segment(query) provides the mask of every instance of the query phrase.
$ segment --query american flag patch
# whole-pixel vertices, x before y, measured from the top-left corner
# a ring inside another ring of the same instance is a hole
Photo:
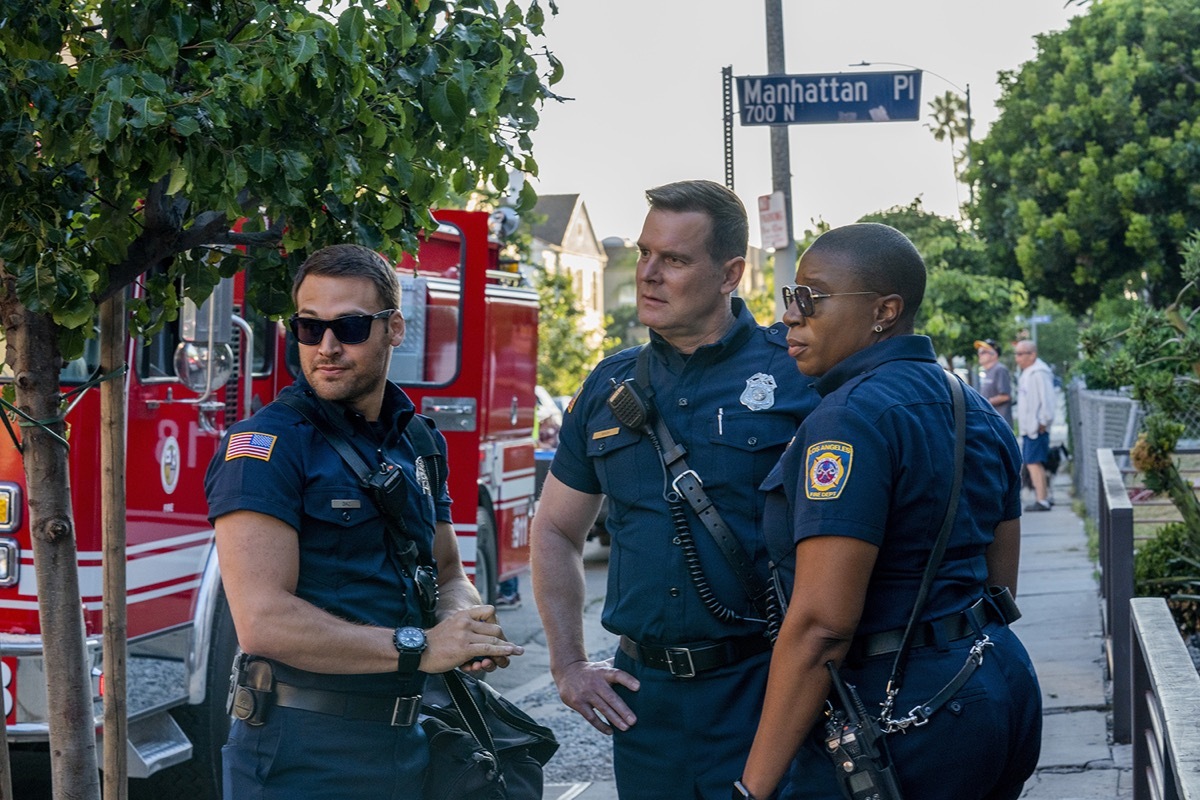
[[[226,461],[241,457],[250,457],[262,460],[269,461],[273,447],[277,437],[269,434],[253,432],[245,432],[232,435],[229,439],[225,459]]]

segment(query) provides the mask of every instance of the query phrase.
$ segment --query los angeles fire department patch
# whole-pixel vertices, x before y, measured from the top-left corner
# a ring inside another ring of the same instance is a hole
[[[839,497],[850,474],[853,456],[853,447],[846,443],[835,441],[823,441],[810,446],[806,453],[806,495],[809,500],[831,500]]]

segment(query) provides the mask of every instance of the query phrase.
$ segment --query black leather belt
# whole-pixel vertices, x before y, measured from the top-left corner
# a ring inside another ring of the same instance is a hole
[[[998,614],[991,613],[991,606],[983,598],[961,612],[920,624],[914,634],[912,647],[916,648],[935,644],[941,641],[946,643],[973,636],[991,620],[1003,621]],[[847,657],[851,662],[898,651],[903,641],[905,629],[901,628],[855,637]]]
[[[275,681],[274,703],[279,706],[302,710],[350,719],[387,723],[393,726],[408,727],[416,722],[420,712],[421,695],[384,697],[366,696],[299,687]]]
[[[621,636],[619,646],[624,653],[645,666],[670,672],[674,677],[685,678],[695,677],[698,673],[734,663],[769,650],[772,643],[764,636],[752,636],[673,647],[640,644],[625,636]]]

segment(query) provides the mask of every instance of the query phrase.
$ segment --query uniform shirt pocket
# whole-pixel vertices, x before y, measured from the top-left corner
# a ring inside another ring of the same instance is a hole
[[[641,473],[647,465],[657,469],[653,478],[661,483],[661,468],[657,459],[649,458],[642,448],[632,447],[643,439],[643,435],[609,418],[587,427],[586,455],[592,460],[604,494],[628,497],[638,491],[630,488],[640,486],[647,477]]]
[[[735,411],[727,413],[723,412],[709,423],[709,441],[714,444],[721,445],[752,453],[770,449],[780,449],[792,439],[798,427],[794,418],[788,415],[768,412]]]
[[[347,486],[311,489],[303,495],[304,515],[303,528],[300,533],[300,574],[301,584],[310,581],[335,588],[377,574],[383,566],[386,556],[386,533],[382,518],[375,504],[360,488]]]

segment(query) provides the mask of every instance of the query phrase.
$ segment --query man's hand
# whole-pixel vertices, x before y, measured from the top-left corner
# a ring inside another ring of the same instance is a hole
[[[612,735],[614,727],[624,732],[636,723],[636,717],[628,706],[612,688],[612,684],[620,684],[633,691],[638,691],[640,683],[633,675],[615,668],[612,659],[600,662],[578,661],[570,664],[554,675],[562,701],[577,712],[595,728],[605,735]]]
[[[426,631],[427,647],[421,658],[420,671],[431,674],[442,673],[460,667],[469,672],[489,671],[509,665],[509,657],[523,654],[524,648],[507,641],[500,625],[496,624],[494,607],[487,605],[480,605],[455,612]]]

